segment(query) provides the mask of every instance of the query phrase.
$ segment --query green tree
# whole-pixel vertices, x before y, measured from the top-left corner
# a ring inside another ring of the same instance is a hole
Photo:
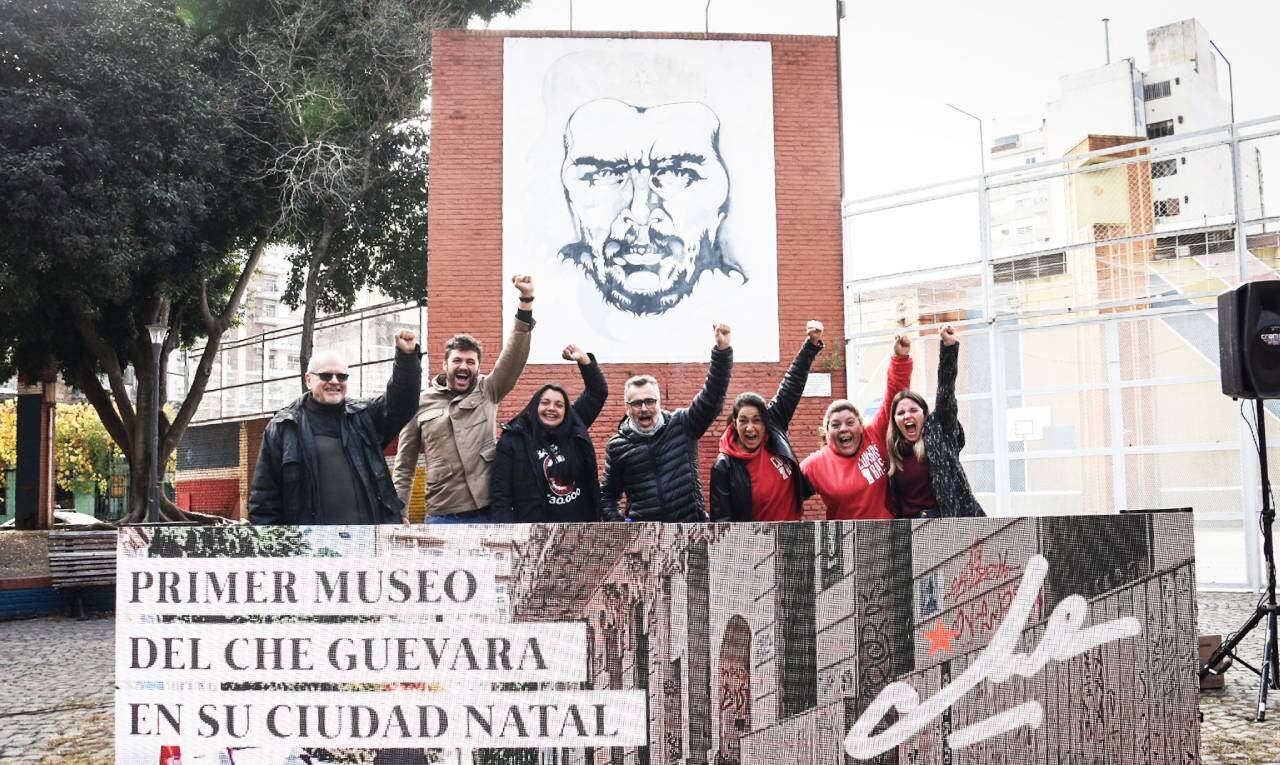
[[[474,16],[486,18],[518,9],[526,0],[267,0],[265,17],[247,21],[245,32],[234,41],[244,73],[269,94],[276,118],[274,156],[268,172],[280,190],[281,222],[296,250],[286,300],[304,311],[300,361],[304,370],[312,353],[314,324],[318,312],[349,309],[358,290],[370,282],[402,301],[425,297],[427,246],[427,117],[423,106],[429,95],[432,30],[463,25]],[[227,17],[225,4],[209,0],[208,16]],[[244,13],[229,16],[243,21]]]
[[[156,367],[146,325],[159,322],[170,330],[160,354],[162,370],[172,349],[206,335],[209,340],[189,390],[173,417],[160,415],[160,460],[172,455],[203,394],[222,335],[230,325],[266,242],[277,195],[265,176],[265,99],[248,83],[228,75],[213,49],[201,42],[171,8],[145,0],[0,0],[0,200],[0,378],[16,372],[28,380],[49,380],[56,371],[84,393],[131,467],[130,521],[144,517],[150,466],[150,415],[166,397],[165,374],[153,383]],[[166,500],[164,516],[182,518],[181,511]]]

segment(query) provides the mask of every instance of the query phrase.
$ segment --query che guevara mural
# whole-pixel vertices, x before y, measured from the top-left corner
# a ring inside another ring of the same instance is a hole
[[[706,326],[725,321],[735,329],[735,358],[740,361],[778,360],[776,223],[771,49],[766,42],[621,39],[507,38],[504,51],[503,166],[503,279],[520,272],[533,275],[539,286],[539,334],[577,343],[607,362],[703,361],[707,356]],[[552,362],[560,358],[552,344],[534,344],[530,362]],[[503,306],[507,322],[515,308]]]

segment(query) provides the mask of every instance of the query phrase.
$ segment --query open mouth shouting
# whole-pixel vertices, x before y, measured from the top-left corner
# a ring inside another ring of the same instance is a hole
[[[896,426],[903,439],[907,442],[913,444],[921,438],[923,428],[925,413],[923,409],[916,401],[909,397],[904,397],[896,406],[894,412],[894,418]]]

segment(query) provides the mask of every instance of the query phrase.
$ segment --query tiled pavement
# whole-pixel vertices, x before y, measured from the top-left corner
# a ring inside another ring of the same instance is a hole
[[[113,621],[109,618],[78,621],[58,617],[15,622],[0,622],[0,765],[108,765],[112,762],[113,638]],[[1201,694],[1202,728],[1202,762],[1208,765],[1280,765],[1280,691],[1272,694],[1268,721],[1260,725],[1252,720],[1256,706],[1257,677],[1240,667],[1229,671],[1226,690]],[[1257,600],[1253,595],[1234,593],[1201,593],[1199,603],[1200,632],[1228,633],[1244,622]],[[1259,657],[1263,634],[1258,628],[1242,648],[1245,656]]]

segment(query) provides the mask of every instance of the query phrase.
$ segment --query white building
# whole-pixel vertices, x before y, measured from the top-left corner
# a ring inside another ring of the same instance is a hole
[[[1142,72],[1131,57],[1059,78],[1059,95],[1046,104],[1041,122],[993,139],[990,151],[993,171],[1021,168],[1068,154],[1090,135],[1131,136],[1136,140],[1165,138],[1226,125],[1232,121],[1229,97],[1219,85],[1219,73],[1209,34],[1195,19],[1188,19],[1147,31],[1148,70]],[[1175,140],[1152,148],[1150,165],[1155,234],[1230,223],[1234,198],[1230,152],[1225,146],[1185,152],[1187,143]],[[1061,229],[1064,187],[1060,180],[1035,184],[1022,182],[1007,189],[992,189],[991,238],[994,257],[1048,249],[1068,242],[1069,233]],[[1259,215],[1262,206],[1260,152],[1250,145],[1242,150],[1243,198],[1247,214]]]

